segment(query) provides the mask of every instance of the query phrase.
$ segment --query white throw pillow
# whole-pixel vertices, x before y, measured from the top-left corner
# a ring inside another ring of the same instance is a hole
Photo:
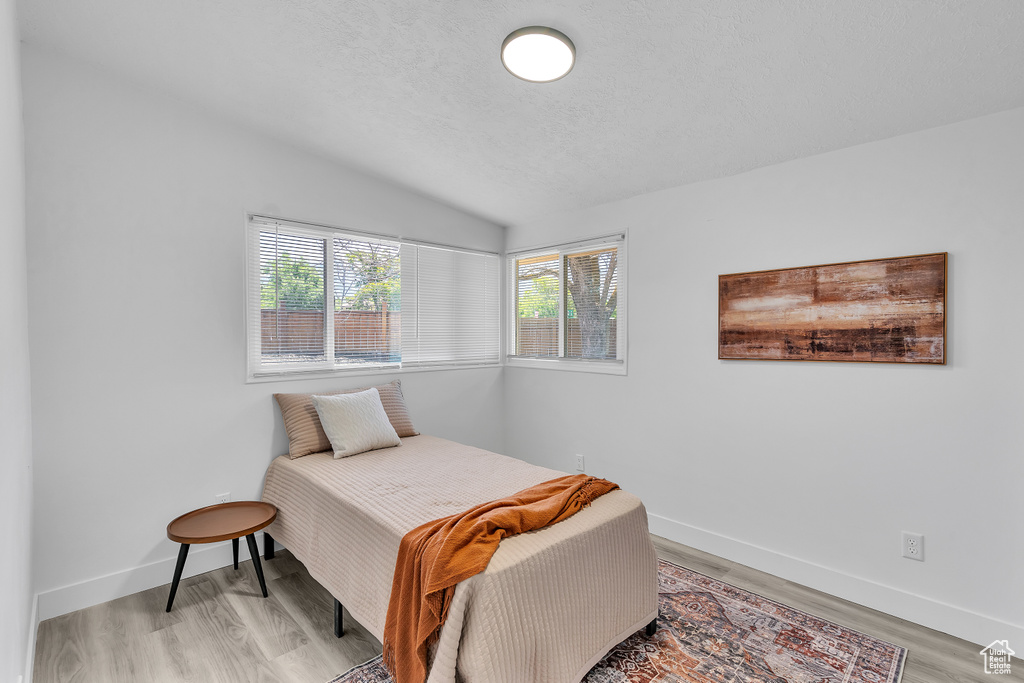
[[[349,394],[325,395],[312,395],[313,404],[319,416],[321,424],[334,450],[334,458],[341,458],[376,449],[401,445],[401,441],[390,422],[381,402],[379,392],[375,387],[365,391]]]

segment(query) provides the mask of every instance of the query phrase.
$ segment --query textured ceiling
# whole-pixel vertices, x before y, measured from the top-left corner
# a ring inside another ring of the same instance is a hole
[[[1024,3],[1019,0],[755,0],[594,0],[590,2],[447,0],[24,0],[18,4],[23,39],[100,64],[289,141],[506,225],[551,212],[587,206],[1017,107],[1024,104]],[[497,55],[503,38],[515,28],[534,24],[550,25],[568,34],[577,46],[578,62],[569,76],[552,84],[530,84],[508,75]]]

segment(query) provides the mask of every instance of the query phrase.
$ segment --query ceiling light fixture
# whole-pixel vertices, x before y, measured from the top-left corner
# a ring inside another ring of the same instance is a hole
[[[540,83],[551,82],[562,78],[572,70],[575,62],[575,47],[572,41],[564,34],[552,28],[539,26],[530,26],[513,31],[505,38],[501,48],[501,60],[506,69],[515,76],[526,81]]]

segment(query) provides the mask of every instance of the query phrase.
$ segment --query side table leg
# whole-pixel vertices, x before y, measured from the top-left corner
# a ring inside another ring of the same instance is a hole
[[[239,546],[239,538],[235,537],[237,538],[232,539],[233,561],[233,567],[236,571],[238,568]]]
[[[172,605],[179,583],[188,552],[189,548],[189,544],[181,544],[179,551],[170,591],[166,608],[166,612],[170,612]]]
[[[246,538],[252,561],[257,575],[262,592],[264,598],[268,597],[268,593],[260,560],[254,533],[246,536]]]

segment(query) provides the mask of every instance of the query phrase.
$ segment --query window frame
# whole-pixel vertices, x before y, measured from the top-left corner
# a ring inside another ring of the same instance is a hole
[[[617,375],[628,375],[628,258],[628,231],[582,240],[553,244],[506,252],[505,302],[507,311],[504,317],[506,328],[506,352],[504,358],[506,366]],[[567,297],[565,258],[575,254],[593,251],[602,247],[615,247],[618,251],[617,258],[616,359],[575,358],[565,356],[566,349]],[[518,283],[517,260],[558,253],[559,310],[558,329],[558,356],[521,356],[516,354],[518,321]]]
[[[502,253],[407,238],[397,235],[369,232],[254,213],[245,213],[245,281],[244,285],[246,369],[246,384],[251,383],[362,376],[378,376],[451,369],[494,368],[503,366],[501,321],[502,285],[501,269],[503,265]],[[498,352],[494,361],[418,363],[404,366],[401,361],[374,363],[346,367],[337,365],[332,361],[334,344],[333,325],[335,298],[333,283],[333,243],[336,238],[395,243],[400,246],[429,247],[497,258],[497,274],[498,324],[493,332],[498,342]],[[324,362],[281,365],[266,367],[261,365],[260,247],[260,232],[275,228],[287,233],[325,240],[324,287]]]

